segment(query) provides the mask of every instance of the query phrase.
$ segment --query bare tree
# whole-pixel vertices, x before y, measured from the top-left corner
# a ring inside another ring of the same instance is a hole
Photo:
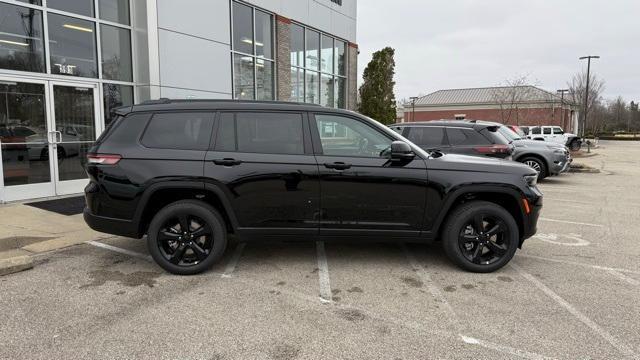
[[[529,108],[520,106],[530,98],[534,89],[529,82],[528,76],[519,76],[512,79],[507,80],[499,87],[495,88],[492,92],[493,99],[500,108],[500,121],[504,124],[513,124],[518,125],[527,123]]]
[[[587,75],[586,70],[574,75],[571,81],[567,83],[570,92],[569,96],[572,101],[580,106],[582,116],[584,116]],[[587,108],[589,114],[598,105],[600,105],[602,101],[602,94],[605,88],[605,82],[597,77],[595,73],[591,72],[589,82],[589,92]],[[595,133],[598,129],[595,127],[591,126],[591,131]],[[594,124],[587,123],[589,126]]]

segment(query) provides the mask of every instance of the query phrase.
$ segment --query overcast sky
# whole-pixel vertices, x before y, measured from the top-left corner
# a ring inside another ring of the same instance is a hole
[[[494,86],[521,75],[528,75],[533,83],[551,91],[565,87],[572,75],[587,66],[577,58],[584,55],[601,55],[601,59],[592,61],[592,70],[606,82],[605,97],[623,96],[627,100],[640,101],[640,0],[456,0],[434,1],[410,0],[358,0],[358,42],[360,50],[359,63],[360,76],[374,52],[388,45],[396,49],[396,98],[400,99],[429,93],[440,89]]]

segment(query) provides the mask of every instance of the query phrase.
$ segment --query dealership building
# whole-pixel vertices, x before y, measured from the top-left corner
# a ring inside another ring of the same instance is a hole
[[[357,58],[356,31],[357,0],[0,0],[0,200],[5,202],[80,193],[87,182],[84,166],[86,152],[112,119],[111,109],[156,98],[195,99],[205,98],[288,101],[313,103],[331,107],[354,109],[356,105]]]

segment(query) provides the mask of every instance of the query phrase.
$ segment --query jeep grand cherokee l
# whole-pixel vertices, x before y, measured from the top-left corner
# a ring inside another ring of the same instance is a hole
[[[491,272],[505,265],[527,238],[534,235],[543,197],[536,186],[537,173],[525,165],[503,160],[426,152],[380,123],[353,112],[311,105],[271,102],[225,101],[175,101],[164,99],[116,110],[118,117],[98,140],[88,156],[85,220],[94,230],[134,238],[146,237],[150,254],[161,267],[175,274],[194,274],[204,271],[221,258],[227,246],[227,236],[233,234],[239,241],[285,239],[313,241],[318,239],[385,240],[408,242],[441,241],[448,256],[461,268],[476,272]]]

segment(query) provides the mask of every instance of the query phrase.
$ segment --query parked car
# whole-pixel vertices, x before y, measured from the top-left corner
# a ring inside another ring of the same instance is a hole
[[[572,160],[570,152],[566,146],[556,143],[550,143],[541,141],[529,140],[522,137],[507,126],[500,126],[500,124],[494,124],[499,126],[499,133],[505,137],[509,142],[515,146],[515,150],[513,156],[513,160],[523,163],[531,167],[539,173],[539,181],[549,176],[558,175],[568,170]]]
[[[508,128],[514,132],[520,136],[518,137],[525,138],[526,136],[526,134],[523,129],[519,126],[511,125],[507,125]]]
[[[443,153],[452,154],[459,154],[488,157],[493,157],[511,160],[515,148],[502,136],[497,132],[500,125],[486,122],[478,122],[471,120],[439,120],[424,122],[413,122],[390,125],[390,128],[399,133],[424,150],[436,149]]]
[[[204,271],[221,258],[227,246],[227,235],[232,234],[240,241],[282,239],[310,241],[327,238],[372,241],[441,242],[447,255],[461,268],[475,272],[492,272],[506,265],[525,240],[535,234],[543,196],[537,187],[537,173],[528,166],[510,161],[424,151],[382,124],[353,112],[312,105],[272,102],[226,101],[174,101],[165,99],[119,109],[115,121],[89,151],[87,170],[91,180],[85,190],[86,200],[84,219],[94,230],[138,239],[146,234],[149,251],[159,266],[174,274],[195,274]]]
[[[530,126],[527,137],[533,140],[538,140],[557,143],[565,145],[573,151],[579,151],[582,145],[582,139],[575,134],[567,133],[559,126]]]

